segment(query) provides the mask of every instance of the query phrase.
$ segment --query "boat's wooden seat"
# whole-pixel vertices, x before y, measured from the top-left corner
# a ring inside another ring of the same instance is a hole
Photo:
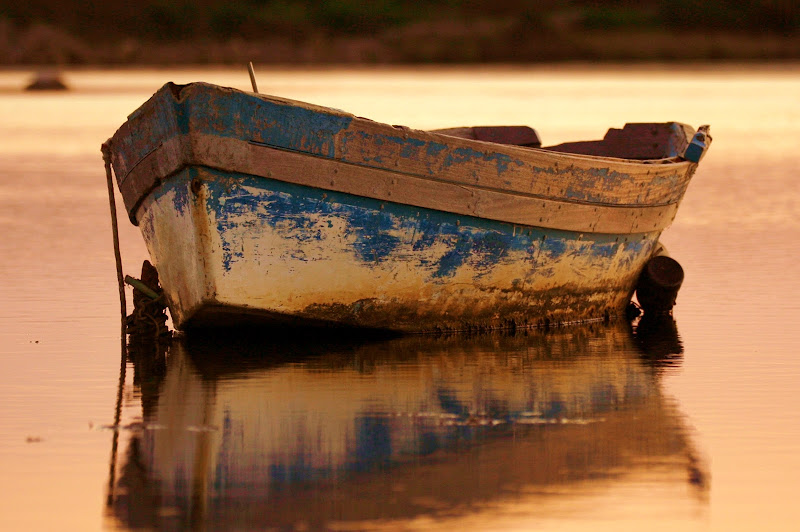
[[[602,140],[569,142],[543,148],[552,151],[576,154],[642,160],[665,159],[682,155],[695,132],[690,126],[675,122],[666,123],[628,123],[622,129],[610,128]],[[433,130],[430,132],[456,137],[508,145],[541,148],[541,142],[537,132],[529,126],[468,126]]]
[[[590,155],[642,160],[663,159],[682,155],[695,132],[693,128],[687,125],[675,122],[666,123],[628,123],[621,129],[613,128],[608,130],[603,140],[575,142],[570,142],[543,148],[552,151],[585,155]]]
[[[459,127],[433,130],[432,132],[451,136],[500,144],[523,146],[537,148],[541,146],[541,142],[536,131],[528,126],[472,126],[468,127]]]

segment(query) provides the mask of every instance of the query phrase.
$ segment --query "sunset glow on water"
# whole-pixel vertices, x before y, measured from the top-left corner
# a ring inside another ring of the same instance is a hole
[[[178,528],[200,523],[212,528],[519,530],[792,530],[800,516],[795,500],[800,476],[800,364],[793,322],[800,312],[800,285],[797,275],[800,186],[796,183],[800,132],[800,67],[680,67],[554,67],[512,68],[257,70],[261,92],[334,107],[374,120],[424,129],[469,125],[527,124],[535,128],[545,144],[601,138],[607,129],[631,122],[681,121],[693,125],[710,124],[714,142],[690,186],[675,221],[660,239],[687,272],[674,314],[682,354],[649,357],[625,324],[476,339],[366,343],[223,343],[174,346],[157,365],[127,362],[116,428],[120,370],[118,302],[105,179],[99,147],[133,111],[165,82],[205,81],[248,90],[246,69],[79,71],[65,73],[70,92],[30,94],[21,91],[31,72],[0,71],[0,407],[0,528],[9,530]],[[137,229],[120,216],[122,255],[127,272],[136,275],[147,254]]]

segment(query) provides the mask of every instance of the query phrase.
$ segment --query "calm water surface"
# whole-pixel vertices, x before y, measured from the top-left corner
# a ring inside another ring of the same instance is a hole
[[[800,66],[762,68],[729,66],[675,69],[643,68],[428,69],[287,71],[260,69],[258,86],[265,92],[335,107],[381,121],[424,129],[476,124],[531,124],[547,144],[602,137],[606,129],[637,121],[673,121],[712,125],[713,146],[689,189],[675,223],[661,238],[687,273],[672,323],[658,335],[642,324],[635,336],[626,324],[474,338],[415,338],[386,341],[336,341],[272,342],[261,339],[175,343],[168,349],[131,354],[120,385],[119,318],[105,181],[99,147],[137,106],[165,82],[208,81],[246,89],[250,83],[245,70],[67,72],[70,93],[28,94],[21,92],[31,73],[0,71],[0,512],[1,530],[77,530],[151,528],[263,529],[620,530],[796,530],[800,519],[800,365],[795,322],[800,314],[800,284],[797,273],[800,220]],[[137,229],[123,222],[121,238],[125,269],[135,275],[146,254]]]

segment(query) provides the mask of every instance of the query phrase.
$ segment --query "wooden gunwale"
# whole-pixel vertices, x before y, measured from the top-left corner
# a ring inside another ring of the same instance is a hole
[[[141,201],[160,181],[187,164],[239,171],[241,166],[251,166],[250,174],[263,176],[270,171],[235,159],[256,152],[245,150],[234,141],[331,160],[353,173],[358,167],[494,193],[503,193],[565,204],[582,204],[650,209],[679,203],[697,165],[675,158],[642,161],[573,154],[473,140],[379,123],[336,110],[281,98],[255,94],[198,83],[180,88],[169,84],[132,115],[115,136],[119,141],[114,167],[132,221],[136,223],[134,213]],[[296,112],[310,113],[319,119],[344,120],[348,125],[340,131],[320,131],[306,124],[279,123],[280,113]],[[233,131],[219,131],[219,115],[226,112],[235,105],[254,113],[248,123],[227,124]],[[294,140],[279,142],[269,136],[298,126]],[[127,136],[138,137],[136,149],[125,148]],[[313,187],[337,189],[321,178]],[[178,127],[176,106],[181,106],[183,125]],[[213,144],[227,144],[232,152],[212,148]],[[643,229],[652,230],[654,226],[648,223]],[[203,100],[203,105],[193,103],[195,99]]]
[[[424,131],[405,129],[398,130],[384,124],[356,118],[347,131],[337,134],[333,158],[368,166],[470,185],[479,185],[516,193],[525,193],[567,201],[581,201],[625,205],[654,205],[679,202],[693,173],[691,163],[674,158],[644,161],[550,151],[546,149],[498,144]],[[421,145],[415,150],[408,149],[411,142]],[[427,152],[441,150],[441,154],[433,155]],[[457,165],[450,160],[464,158]]]
[[[158,175],[170,176],[191,165],[279,180],[290,183],[448,212],[453,214],[478,217],[514,224],[580,232],[616,234],[642,233],[664,230],[677,214],[678,204],[646,206],[623,206],[548,198],[533,194],[494,189],[484,186],[450,182],[440,179],[406,174],[395,171],[363,166],[240,140],[209,135],[176,136],[166,141],[131,170],[121,186],[125,197],[136,195],[142,198],[160,182]],[[128,207],[135,213],[139,207],[138,203]],[[129,187],[138,184],[137,191]]]

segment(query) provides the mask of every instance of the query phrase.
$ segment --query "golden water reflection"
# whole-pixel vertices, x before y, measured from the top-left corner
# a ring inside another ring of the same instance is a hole
[[[496,505],[524,498],[526,506],[545,513],[554,500],[567,500],[590,485],[609,487],[649,475],[650,489],[662,485],[683,486],[686,498],[704,506],[709,486],[708,474],[691,443],[683,418],[660,388],[663,369],[679,365],[682,350],[674,321],[669,317],[658,323],[599,325],[542,332],[527,331],[472,337],[410,337],[386,340],[313,339],[294,341],[250,337],[185,339],[159,349],[134,350],[131,356],[142,417],[126,427],[127,441],[113,458],[108,512],[121,528],[181,528],[200,524],[210,529],[257,529],[276,527],[295,529],[369,529],[446,519],[475,518]]]

